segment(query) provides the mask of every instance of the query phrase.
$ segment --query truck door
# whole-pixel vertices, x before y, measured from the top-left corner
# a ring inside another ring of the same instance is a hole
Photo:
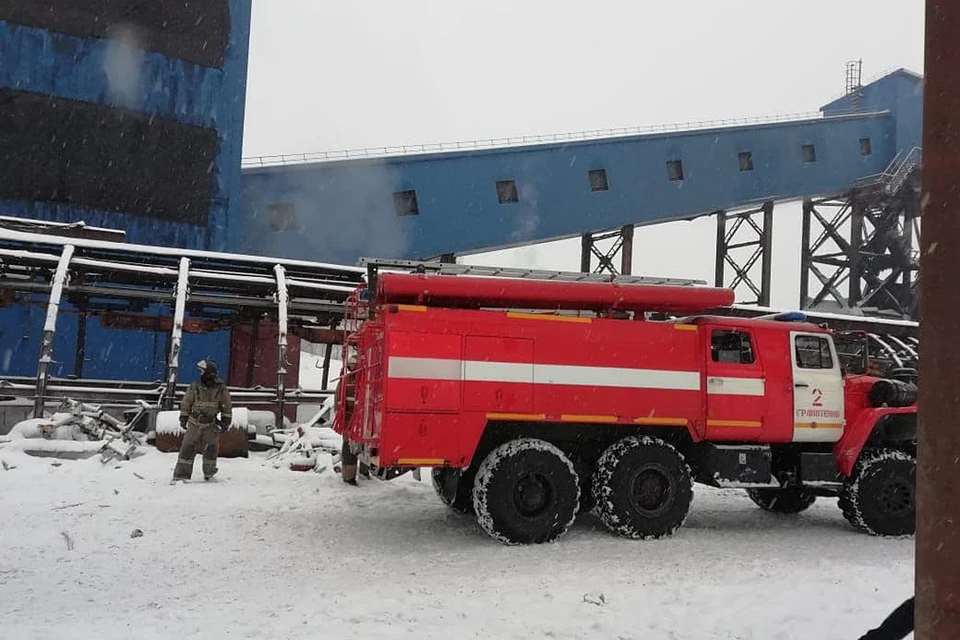
[[[765,384],[763,368],[756,351],[754,335],[748,330],[717,327],[709,327],[705,339],[709,341],[706,351],[706,417],[705,438],[709,440],[759,440],[762,434],[766,412]]]
[[[841,437],[844,424],[844,396],[843,379],[833,340],[824,334],[797,332],[790,332],[793,374],[794,433],[793,440],[799,442],[836,442]]]

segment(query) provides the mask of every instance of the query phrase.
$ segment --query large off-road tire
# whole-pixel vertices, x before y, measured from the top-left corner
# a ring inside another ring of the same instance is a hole
[[[475,474],[467,473],[461,469],[434,467],[431,473],[431,478],[433,487],[443,503],[452,509],[460,513],[467,514],[473,514],[472,493],[472,481]]]
[[[815,503],[817,495],[799,487],[787,487],[785,488],[753,488],[747,489],[747,494],[754,503],[762,509],[771,513],[784,514],[797,514],[803,512]]]
[[[575,519],[578,509],[580,493],[578,476],[571,461],[560,449],[545,441],[537,439],[518,439],[506,443],[493,450],[479,466],[473,488],[473,504],[480,526],[492,537],[506,544],[546,543],[555,540],[566,532]]]
[[[595,511],[602,521],[611,531],[628,538],[659,538],[671,534],[682,525],[688,515],[693,496],[692,474],[682,454],[670,444],[660,439],[647,437],[627,437],[613,444],[603,453],[598,461],[592,487],[596,507]]]
[[[863,450],[855,466],[851,477],[845,480],[839,498],[839,505],[845,518],[856,530],[876,536],[901,536],[914,534],[916,529],[916,496],[915,492],[916,460],[914,456],[899,450],[883,448]]]

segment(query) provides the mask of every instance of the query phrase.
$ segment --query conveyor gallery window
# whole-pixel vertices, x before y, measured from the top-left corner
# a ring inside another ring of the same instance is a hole
[[[513,180],[503,180],[496,183],[498,198],[500,204],[515,203],[519,201],[518,193],[515,181]]]
[[[739,165],[739,170],[742,172],[749,171],[753,171],[752,152],[746,151],[738,153]]]
[[[816,155],[815,146],[812,144],[806,144],[802,146],[803,161],[806,163],[811,163],[816,162]]]
[[[681,160],[673,160],[667,161],[666,165],[668,177],[670,181],[682,181],[684,178],[682,162]]]
[[[860,154],[866,156],[871,155],[872,151],[871,146],[871,140],[868,136],[867,138],[860,138],[859,142],[860,148]]]
[[[273,230],[278,231],[297,230],[297,225],[295,207],[293,203],[289,202],[271,204],[267,207],[270,225]]]
[[[608,183],[605,169],[597,169],[588,171],[588,175],[591,191],[604,191],[608,190]]]
[[[415,190],[405,190],[403,191],[394,192],[393,197],[394,208],[398,216],[419,215],[418,203]]]

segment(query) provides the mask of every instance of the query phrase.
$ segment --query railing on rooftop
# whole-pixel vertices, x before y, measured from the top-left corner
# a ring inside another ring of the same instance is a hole
[[[243,157],[242,168],[251,168],[301,164],[315,162],[402,156],[420,154],[497,149],[522,146],[603,139],[662,133],[668,133],[765,124],[774,124],[843,118],[849,116],[859,117],[883,115],[889,112],[847,111],[824,116],[821,112],[792,113],[753,117],[690,121],[681,123],[599,129],[575,132],[529,135],[462,141],[371,147],[332,151]]]

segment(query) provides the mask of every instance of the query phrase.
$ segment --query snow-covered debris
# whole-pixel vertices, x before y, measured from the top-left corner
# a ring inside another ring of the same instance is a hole
[[[19,422],[12,428],[9,435],[10,445],[20,450],[38,455],[64,455],[72,457],[100,454],[103,463],[116,458],[131,459],[144,438],[132,430],[149,407],[147,403],[140,401],[140,411],[126,423],[122,422],[95,406],[65,398],[61,404],[58,412],[47,418],[33,418]]]
[[[158,435],[161,434],[179,436],[186,432],[179,424],[180,414],[180,410],[158,411],[155,422],[155,430]],[[250,420],[250,413],[246,407],[233,407],[231,414],[232,417],[231,422],[230,429],[240,429],[247,432]]]

